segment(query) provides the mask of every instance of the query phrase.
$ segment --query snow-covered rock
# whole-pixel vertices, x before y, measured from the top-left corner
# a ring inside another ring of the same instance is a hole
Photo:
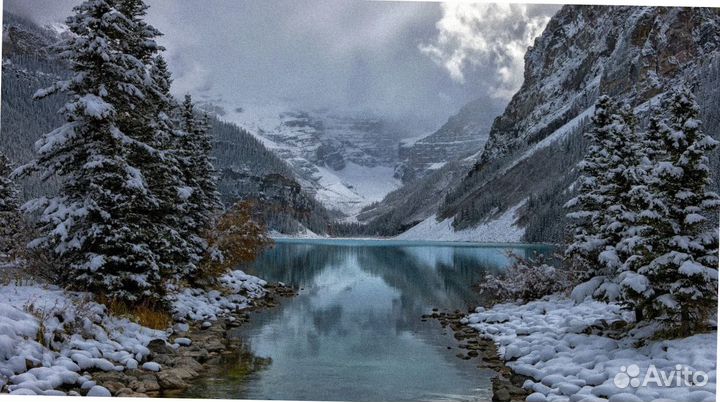
[[[264,286],[267,282],[254,276],[246,274],[240,270],[236,270],[224,275],[219,279],[226,291],[185,288],[171,295],[173,316],[178,320],[205,321],[215,321],[218,317],[252,306],[252,300],[263,297],[266,293]]]
[[[159,372],[161,369],[161,365],[155,362],[147,362],[142,365],[142,369],[145,370],[155,372]]]
[[[175,339],[175,343],[181,346],[190,346],[192,343],[191,339],[182,337]]]
[[[94,397],[108,397],[112,396],[110,392],[107,388],[101,386],[95,385],[97,386],[94,386],[88,391],[87,396]]]
[[[533,392],[526,401],[562,400],[579,401],[583,400],[622,401],[685,400],[713,401],[716,385],[716,333],[699,334],[683,339],[648,341],[641,347],[635,347],[636,338],[632,335],[618,340],[606,336],[584,333],[586,328],[602,320],[610,323],[620,320],[626,321],[631,318],[619,305],[599,302],[587,299],[578,303],[565,297],[555,295],[525,304],[499,304],[490,309],[479,308],[467,317],[467,325],[493,339],[498,346],[498,353],[516,373],[531,377],[522,387]],[[623,386],[622,377],[644,379],[651,366],[666,375],[676,372],[676,365],[707,373],[709,382],[704,385],[683,385],[661,386],[651,383],[647,386]],[[631,372],[631,365],[636,365],[640,373]]]

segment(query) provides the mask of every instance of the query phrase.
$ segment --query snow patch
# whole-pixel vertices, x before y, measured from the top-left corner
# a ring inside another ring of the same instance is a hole
[[[517,211],[524,205],[525,200],[505,212],[497,218],[483,223],[474,228],[455,231],[452,226],[453,218],[449,218],[438,222],[435,214],[401,234],[395,237],[395,239],[402,240],[424,240],[447,241],[476,242],[516,243],[520,242],[525,232],[525,229],[516,225],[517,216]]]
[[[530,377],[522,387],[533,392],[526,400],[601,400],[620,401],[683,400],[714,401],[716,376],[716,333],[699,334],[683,339],[648,341],[644,346],[637,348],[633,344],[638,340],[631,337],[615,339],[606,336],[583,333],[585,329],[601,320],[611,323],[620,320],[628,321],[629,317],[619,304],[598,302],[589,299],[577,303],[558,294],[522,305],[512,304],[499,304],[488,310],[479,308],[462,321],[495,341],[499,354],[515,372]],[[702,370],[708,374],[710,381],[706,386],[678,386],[662,387],[650,382],[649,386],[619,388],[614,383],[614,377],[631,364],[639,365],[643,377],[650,365],[667,374],[676,371],[676,365],[686,366],[693,370]]]
[[[238,270],[235,270],[221,277],[220,282],[223,287],[223,291],[213,289],[209,290],[194,288],[184,288],[171,296],[173,317],[179,321],[191,320],[196,321],[216,320],[220,317],[251,306],[254,299],[264,297],[266,292],[264,288],[266,281]]]
[[[21,286],[0,286],[0,390],[23,395],[59,395],[58,387],[78,385],[92,396],[110,396],[109,391],[79,373],[86,370],[119,371],[141,368],[151,371],[160,371],[160,364],[147,361],[151,354],[147,346],[154,339],[168,340],[168,332],[150,329],[124,318],[109,316],[104,305],[93,302],[87,294],[67,292],[58,288],[33,285]],[[240,271],[231,271],[219,279],[226,291],[190,289],[179,290],[172,301],[173,311],[184,319],[213,320],[224,314],[251,306],[253,299],[265,296],[266,281]],[[190,345],[190,339],[177,338],[178,345]]]

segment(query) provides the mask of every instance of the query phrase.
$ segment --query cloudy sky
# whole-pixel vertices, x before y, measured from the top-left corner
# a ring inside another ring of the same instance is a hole
[[[419,121],[431,127],[439,125],[468,101],[483,97],[490,102],[506,102],[522,82],[522,61],[526,48],[541,31],[558,6],[467,3],[397,2],[346,0],[149,0],[148,20],[165,34],[161,41],[167,48],[167,57],[175,77],[175,91],[213,98],[221,97],[226,103],[241,107],[248,103],[281,103],[297,107],[371,110],[392,117]],[[78,1],[62,0],[5,0],[6,11],[23,14],[41,23],[62,21]]]

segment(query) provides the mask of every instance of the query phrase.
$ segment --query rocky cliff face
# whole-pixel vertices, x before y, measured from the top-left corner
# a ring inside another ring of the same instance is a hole
[[[466,105],[455,115],[449,118],[447,122],[442,127],[432,134],[416,141],[401,142],[399,155],[402,162],[398,170],[398,175],[406,182],[410,182],[426,175],[432,171],[438,170],[447,163],[468,157],[481,151],[488,139],[490,128],[494,119],[503,112],[498,102],[483,98],[471,102]]]
[[[593,105],[599,94],[607,94],[633,105],[642,118],[653,104],[657,104],[661,95],[674,85],[683,82],[695,83],[706,131],[718,137],[720,94],[719,87],[720,9],[696,8],[565,6],[552,19],[525,56],[524,83],[503,112],[494,122],[481,155],[455,186],[436,202],[438,219],[452,218],[455,230],[470,228],[498,217],[512,208],[519,207],[514,224],[525,229],[525,241],[562,241],[565,221],[562,205],[570,196],[570,188],[576,176],[575,166],[584,154],[586,146],[582,137],[593,111]],[[385,234],[392,234],[423,217],[416,214],[387,230]],[[373,218],[376,223],[411,207],[399,202],[394,210]],[[718,165],[716,152],[711,158],[711,164]]]
[[[708,55],[717,51],[720,40],[720,10],[707,8],[619,7],[596,6],[564,6],[552,19],[525,57],[524,83],[501,116],[493,125],[481,162],[485,163],[540,141],[593,104],[599,93],[623,99],[636,106],[664,91],[676,81],[691,79]]]
[[[695,84],[697,94],[710,93],[715,96],[701,96],[704,121],[717,121],[718,83],[716,77],[720,44],[720,10],[704,8],[565,6],[554,17],[525,57],[525,81],[504,112],[494,123],[481,158],[458,187],[449,193],[439,211],[441,217],[453,217],[456,230],[471,227],[521,203],[525,206],[518,215],[516,223],[526,228],[526,241],[561,241],[565,224],[563,204],[570,196],[570,187],[576,175],[574,167],[586,151],[581,134],[587,127],[598,94],[607,94],[634,106],[642,121],[652,105],[657,105],[662,94],[675,85],[686,82]],[[715,135],[711,124],[705,128]]]

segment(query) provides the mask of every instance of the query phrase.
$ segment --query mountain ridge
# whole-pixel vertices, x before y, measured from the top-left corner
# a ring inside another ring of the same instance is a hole
[[[451,219],[453,230],[467,230],[492,221],[513,208],[518,208],[513,224],[522,226],[526,232],[515,241],[562,242],[564,237],[565,215],[562,205],[569,199],[576,173],[575,166],[582,157],[586,146],[582,133],[587,127],[595,99],[603,92],[633,105],[643,121],[647,117],[650,100],[656,103],[665,91],[682,82],[695,82],[699,98],[707,131],[717,137],[719,100],[717,95],[720,10],[704,8],[619,7],[566,5],[556,13],[525,55],[525,80],[501,115],[493,121],[487,142],[477,160],[459,164],[449,174],[456,178],[449,189],[428,194],[423,214],[403,212],[413,208],[394,193],[388,196],[382,209],[376,208],[366,214],[371,232],[387,236],[394,236],[434,216],[440,221]],[[714,151],[710,162],[717,166],[718,153]],[[431,184],[421,179],[415,186],[420,188]],[[410,194],[412,189],[399,189],[397,193]]]

